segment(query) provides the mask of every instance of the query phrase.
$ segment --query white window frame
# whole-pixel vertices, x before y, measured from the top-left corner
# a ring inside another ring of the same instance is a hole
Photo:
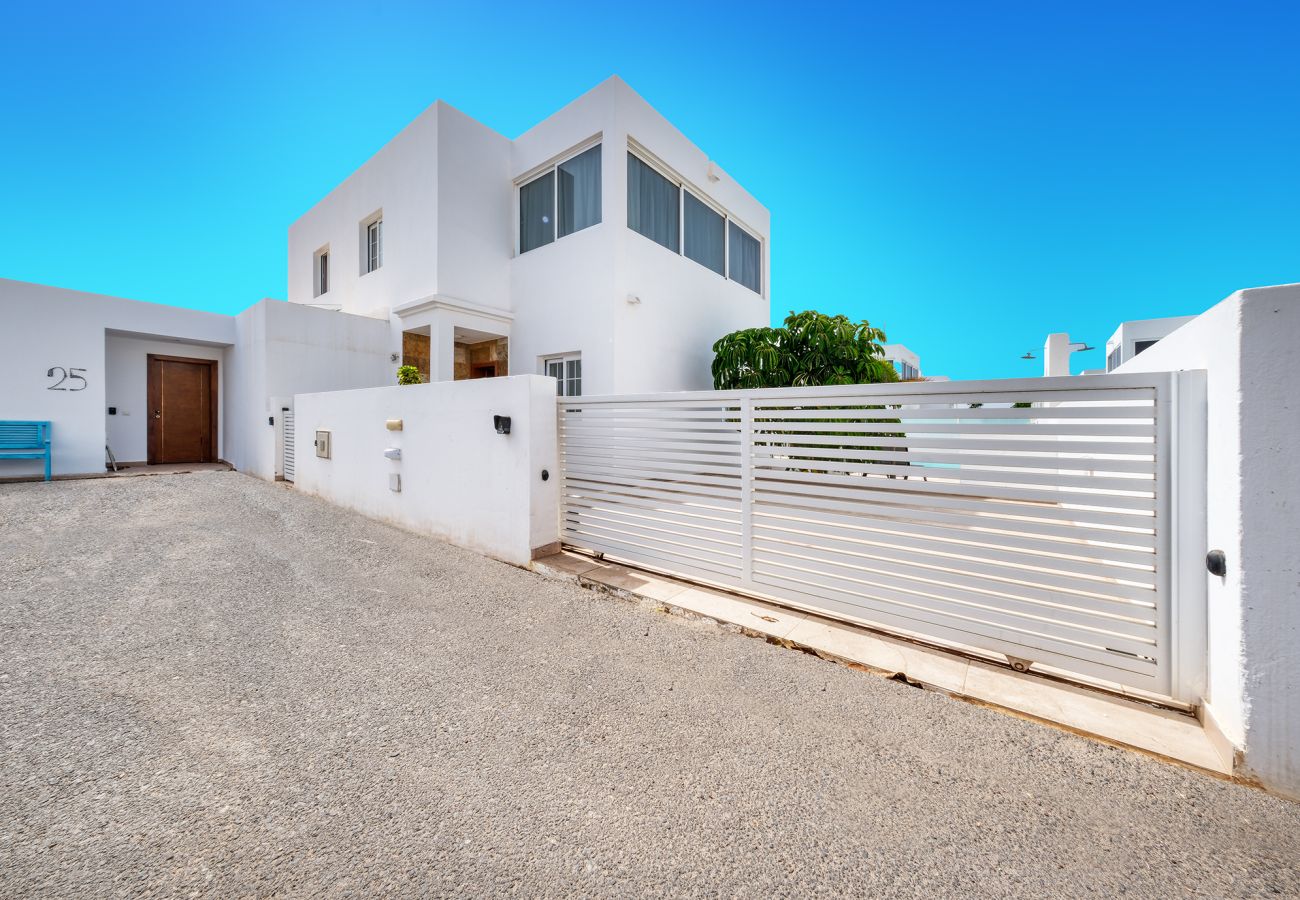
[[[580,351],[561,354],[555,354],[541,357],[541,374],[550,376],[550,364],[558,364],[563,374],[557,378],[557,396],[581,396],[581,388],[583,376],[580,370],[576,379],[570,379],[567,375],[569,361],[576,361],[581,367],[582,357]],[[569,389],[574,380],[578,383],[578,393],[570,393]]]
[[[716,275],[720,274],[685,255],[685,209],[684,192],[689,190],[696,199],[724,218],[724,254],[722,278],[730,282],[730,227],[732,223],[758,242],[760,249],[760,291],[752,292],[765,299],[767,295],[766,265],[767,257],[766,239],[711,198],[708,193],[680,175],[660,160],[640,143],[629,137],[626,151],[654,171],[677,186],[679,211],[678,224],[678,249],[675,254]],[[643,236],[629,225],[629,230],[669,252],[674,252],[650,238]],[[746,290],[751,289],[737,281],[733,282]]]
[[[517,257],[526,252],[533,252],[558,242],[561,238],[558,233],[559,205],[558,190],[559,182],[558,167],[568,161],[603,143],[603,134],[598,134],[545,163],[530,170],[514,180],[514,252]],[[548,243],[523,251],[520,239],[520,196],[522,188],[552,172],[556,173],[552,183],[552,206],[551,239]],[[603,182],[604,178],[605,164],[602,149],[601,170],[602,177],[601,194],[601,221],[596,224],[564,236],[568,237],[601,225],[605,223],[604,208],[605,195]]]
[[[313,254],[313,277],[314,297],[320,297],[327,293],[330,287],[331,275],[330,248],[328,243]]]
[[[361,276],[367,275],[383,267],[383,213],[382,208],[363,219],[359,225]],[[370,236],[372,228],[376,231],[375,252],[373,258],[371,254]]]

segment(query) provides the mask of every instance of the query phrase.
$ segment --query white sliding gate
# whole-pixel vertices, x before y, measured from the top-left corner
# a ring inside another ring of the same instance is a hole
[[[1191,703],[1198,699],[1203,677],[1204,577],[1196,544],[1197,515],[1183,515],[1195,554],[1181,565],[1175,558],[1175,479],[1181,474],[1191,487],[1190,503],[1203,503],[1204,410],[1202,373],[1153,374],[598,397],[559,398],[563,482],[562,537],[564,543],[651,568],[935,641]]]

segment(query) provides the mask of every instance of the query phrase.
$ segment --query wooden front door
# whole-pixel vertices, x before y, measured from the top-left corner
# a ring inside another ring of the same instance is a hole
[[[193,359],[149,354],[147,362],[148,368],[147,392],[148,396],[148,464],[214,462],[217,458],[217,362],[213,360]]]

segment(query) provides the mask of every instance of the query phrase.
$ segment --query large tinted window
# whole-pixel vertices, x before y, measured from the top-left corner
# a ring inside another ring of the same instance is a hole
[[[720,274],[724,274],[725,242],[725,218],[687,191],[684,196],[684,253],[687,257],[700,263]]]
[[[731,221],[729,237],[729,277],[756,292],[761,293],[761,275],[762,263],[760,242]]]
[[[520,187],[520,252],[526,252],[554,241],[555,172],[551,171],[546,174]]]
[[[559,211],[558,236],[562,237],[601,222],[601,146],[596,146],[557,166]]]
[[[629,153],[628,158],[628,224],[630,228],[675,252],[679,251],[679,207],[678,186]]]

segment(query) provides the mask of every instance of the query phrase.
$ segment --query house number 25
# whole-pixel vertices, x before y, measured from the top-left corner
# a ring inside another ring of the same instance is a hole
[[[56,390],[79,391],[86,389],[88,382],[82,373],[86,372],[86,368],[65,368],[61,366],[53,366],[47,372],[47,377],[53,378],[57,376],[59,380],[55,384],[48,386],[47,390]],[[64,387],[65,382],[80,382],[80,386],[74,386]],[[54,375],[58,372],[58,376]]]

